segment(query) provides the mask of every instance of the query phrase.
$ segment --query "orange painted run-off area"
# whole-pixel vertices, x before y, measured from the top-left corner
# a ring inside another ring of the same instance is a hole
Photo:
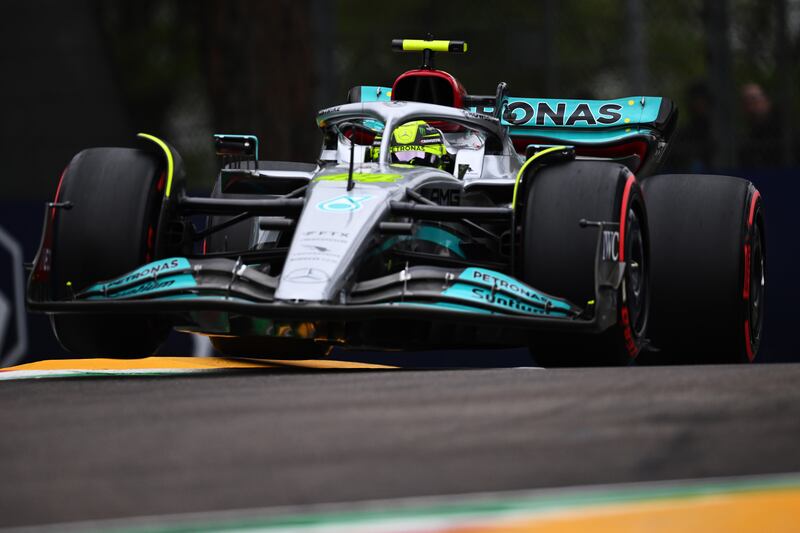
[[[383,365],[333,360],[282,360],[268,359],[197,357],[148,357],[139,359],[121,359],[99,358],[46,360],[0,369],[0,372],[69,370],[80,371],[120,370],[175,370],[258,369],[282,367],[291,367],[321,369],[390,369],[395,367]]]
[[[760,533],[800,532],[800,489],[777,489],[736,493],[723,493],[672,499],[620,503],[550,511],[531,517],[508,517],[465,526],[437,529],[435,533],[521,533],[525,532],[548,533],[692,532]]]

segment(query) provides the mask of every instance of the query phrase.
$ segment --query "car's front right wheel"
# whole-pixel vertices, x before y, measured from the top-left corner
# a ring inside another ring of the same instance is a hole
[[[606,259],[624,263],[624,274],[616,295],[617,315],[615,324],[601,334],[580,334],[572,332],[536,332],[531,335],[530,348],[535,361],[544,366],[587,366],[628,364],[638,356],[644,344],[649,312],[649,246],[647,213],[639,184],[633,174],[624,166],[612,162],[575,161],[545,167],[532,174],[528,185],[524,210],[522,268],[525,283],[552,295],[565,298],[581,307],[590,306],[595,299],[595,262],[600,228],[580,226],[581,219],[610,223],[603,229]]]

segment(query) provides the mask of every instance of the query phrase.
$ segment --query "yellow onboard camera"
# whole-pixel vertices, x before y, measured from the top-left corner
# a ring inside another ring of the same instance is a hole
[[[391,41],[393,51],[412,52],[429,50],[433,52],[463,53],[467,53],[467,42],[456,40],[427,40],[405,39],[395,39]]]
[[[433,56],[434,52],[454,53],[467,53],[467,42],[458,40],[437,40],[429,39],[425,40],[407,39],[392,39],[392,50],[399,52],[423,52],[423,63],[420,69],[434,69]]]

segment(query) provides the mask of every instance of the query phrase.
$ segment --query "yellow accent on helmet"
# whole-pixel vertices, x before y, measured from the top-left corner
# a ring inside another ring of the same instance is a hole
[[[447,153],[442,134],[439,130],[431,126],[423,120],[418,120],[403,124],[393,130],[389,149],[393,163],[405,163],[414,160],[422,159],[425,163],[416,163],[443,169],[443,158]],[[382,134],[375,137],[370,153],[372,161],[378,161]],[[403,155],[412,154],[424,154],[424,157],[411,156],[407,161]]]
[[[426,124],[422,121],[414,121],[402,125],[396,128],[393,133],[393,143],[406,144],[411,144],[417,139],[420,126]]]

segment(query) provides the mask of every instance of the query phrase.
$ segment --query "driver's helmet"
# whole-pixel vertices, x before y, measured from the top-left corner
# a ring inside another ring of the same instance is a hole
[[[442,133],[424,121],[420,120],[402,124],[394,130],[390,143],[390,152],[391,162],[431,167],[443,169],[445,165],[444,156],[447,154]],[[373,161],[377,159],[382,136],[376,136],[372,147]]]

